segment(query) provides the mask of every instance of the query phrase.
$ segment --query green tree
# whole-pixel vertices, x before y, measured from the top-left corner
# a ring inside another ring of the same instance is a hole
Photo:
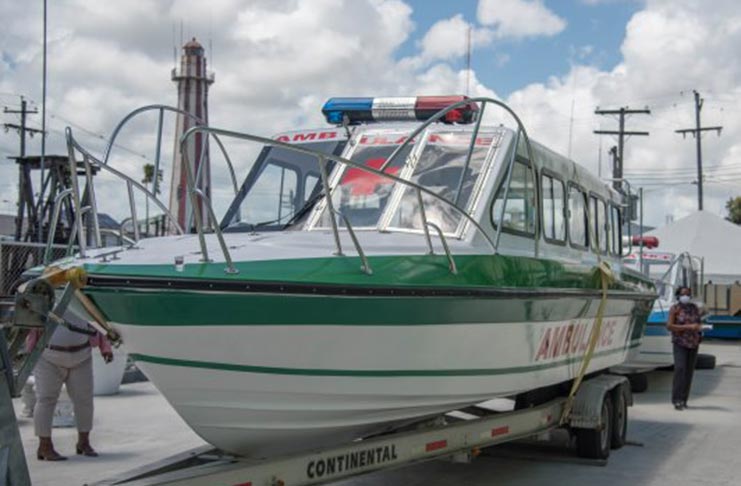
[[[728,212],[728,215],[726,219],[736,224],[741,225],[741,195],[734,198],[730,198],[726,203],[726,208]]]
[[[149,189],[149,184],[153,184],[155,177],[155,168],[154,164],[146,163],[143,167],[144,178],[141,181],[145,188]],[[149,233],[149,196],[145,196],[145,223],[146,221],[145,233],[148,237]],[[163,177],[162,170],[159,170],[157,176],[157,184],[153,191],[155,196],[161,192],[161,187],[160,183]]]

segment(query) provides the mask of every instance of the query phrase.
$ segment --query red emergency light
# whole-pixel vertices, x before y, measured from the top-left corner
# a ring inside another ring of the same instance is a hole
[[[657,248],[659,245],[659,239],[654,236],[639,236],[637,235],[632,237],[632,244],[635,246],[642,246],[649,249]]]

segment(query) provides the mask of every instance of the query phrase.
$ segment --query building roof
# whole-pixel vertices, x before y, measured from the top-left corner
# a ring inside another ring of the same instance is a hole
[[[686,217],[647,233],[647,235],[659,237],[659,251],[675,253],[689,252],[692,256],[703,257],[705,279],[718,283],[728,283],[741,279],[741,226],[732,223],[712,213],[705,211],[699,211]]]

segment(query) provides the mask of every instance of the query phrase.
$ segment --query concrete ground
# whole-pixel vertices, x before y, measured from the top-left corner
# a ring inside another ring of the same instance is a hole
[[[335,486],[425,485],[430,486],[455,485],[589,485],[602,483],[614,485],[728,486],[741,484],[741,456],[738,452],[741,441],[741,342],[705,342],[700,351],[717,355],[718,365],[715,370],[700,370],[696,372],[689,410],[675,411],[669,402],[671,372],[657,371],[649,374],[649,392],[635,395],[635,405],[630,409],[629,440],[642,445],[630,445],[613,452],[606,467],[575,461],[573,453],[562,449],[510,446],[497,447],[468,465],[434,461],[339,482]],[[96,398],[96,416],[92,442],[102,455],[98,458],[73,457],[75,437],[74,429],[54,429],[54,439],[59,452],[70,456],[70,460],[59,463],[40,462],[35,457],[36,441],[30,419],[21,419],[20,427],[34,485],[77,485],[95,482],[204,443],[182,421],[149,383],[126,384],[118,396]]]

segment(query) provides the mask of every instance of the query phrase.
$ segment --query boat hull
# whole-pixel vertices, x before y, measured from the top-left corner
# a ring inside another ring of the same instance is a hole
[[[668,312],[664,310],[653,310],[650,314],[646,324],[645,332],[640,345],[632,352],[626,361],[620,368],[629,372],[641,372],[650,371],[655,369],[673,366],[673,348],[671,334],[666,327],[666,323]]]
[[[599,306],[599,293],[571,291],[555,298],[546,291],[494,293],[488,296],[393,296],[281,295],[253,293],[126,290],[88,292],[121,332],[129,352],[185,421],[206,441],[228,452],[256,456],[329,445],[381,432],[400,424],[478,402],[568,381],[578,374]],[[650,303],[625,297],[609,299],[589,373],[623,363],[629,351],[638,345]]]

